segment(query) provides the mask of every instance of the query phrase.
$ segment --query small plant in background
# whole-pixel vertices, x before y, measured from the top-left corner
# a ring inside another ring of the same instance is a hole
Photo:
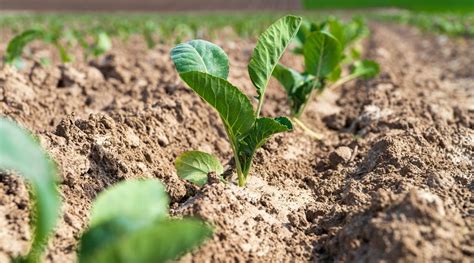
[[[154,38],[154,35],[158,29],[158,27],[155,23],[151,21],[147,21],[144,26],[142,34],[147,44],[148,49],[152,49],[156,46],[156,42]]]
[[[212,235],[213,229],[197,219],[173,219],[168,216],[168,197],[162,184],[157,179],[148,179],[146,180],[132,180],[119,183],[99,194],[93,204],[91,213],[89,229],[82,235],[78,257],[80,263],[137,262],[165,262],[178,259],[182,255],[203,243],[208,238]]]
[[[86,59],[90,55],[97,57],[111,49],[112,43],[107,33],[101,30],[95,30],[91,33],[95,41],[90,45],[86,40],[87,35],[81,31],[77,30],[76,31],[64,30],[62,25],[50,26],[49,30],[36,29],[26,30],[12,38],[8,44],[5,56],[5,63],[14,65],[18,68],[22,68],[22,55],[26,46],[30,43],[36,40],[39,40],[52,45],[57,49],[62,63],[67,63],[73,61],[73,56],[68,51],[67,45],[63,44],[67,41],[67,44],[76,43],[83,47]],[[40,62],[46,62],[43,64],[49,64],[49,59],[41,57]]]
[[[291,122],[285,117],[272,118],[260,117],[260,113],[263,105],[265,92],[273,71],[285,50],[296,34],[302,22],[302,17],[286,16],[275,22],[260,36],[251,58],[248,68],[250,77],[257,91],[258,106],[255,113],[252,103],[244,93],[227,81],[229,70],[229,63],[228,58],[224,51],[216,45],[203,40],[193,40],[176,46],[170,53],[182,80],[203,99],[211,105],[219,114],[226,130],[234,155],[234,159],[238,177],[238,186],[244,186],[248,177],[255,151],[259,148],[274,134],[289,131],[293,128]],[[186,153],[178,158],[177,165],[178,175],[199,184],[206,182],[208,171],[215,171],[220,175],[221,167],[216,158],[200,152]]]
[[[32,227],[33,231],[33,239],[31,248],[27,256],[17,260],[20,262],[39,262],[42,253],[47,242],[48,238],[56,224],[59,215],[60,199],[58,191],[56,187],[56,171],[54,163],[42,149],[30,133],[21,128],[13,122],[6,119],[0,118],[0,170],[13,170],[26,179],[30,183],[32,190],[32,197],[34,200]]]
[[[474,37],[474,16],[472,12],[416,12],[404,10],[394,13],[375,13],[370,15],[370,18],[385,21],[413,25],[424,31],[433,32],[441,34],[445,34],[451,36],[455,36]]]
[[[276,67],[272,74],[280,83],[285,89],[290,103],[291,111],[291,115],[295,123],[302,127],[308,134],[317,139],[321,139],[322,135],[314,132],[308,128],[300,119],[308,104],[312,99],[316,92],[321,93],[327,88],[328,81],[334,83],[331,87],[336,87],[356,78],[370,78],[376,76],[379,71],[379,67],[377,63],[368,60],[360,61],[360,51],[356,48],[357,41],[368,33],[363,23],[357,19],[346,25],[333,17],[321,23],[306,23],[299,31],[297,37],[297,43],[294,53],[304,56],[305,70],[301,73],[280,64]],[[344,64],[350,64],[351,74],[341,78]]]
[[[17,35],[11,39],[7,46],[7,49],[5,55],[5,62],[8,64],[14,64],[17,68],[21,68],[22,63],[21,58],[23,51],[26,45],[36,40],[42,39],[44,35],[44,31],[37,29],[31,29],[23,32]]]

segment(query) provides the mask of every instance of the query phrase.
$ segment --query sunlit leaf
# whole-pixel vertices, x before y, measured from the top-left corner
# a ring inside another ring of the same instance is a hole
[[[206,73],[225,79],[227,79],[229,72],[229,63],[228,58],[224,51],[218,46],[205,40],[193,40],[179,45],[172,49],[171,56],[179,73],[183,73],[193,71],[197,71]]]
[[[176,259],[195,248],[212,235],[212,229],[199,220],[191,219],[185,219],[175,220],[169,219],[159,220],[144,226],[138,227],[135,222],[124,218],[118,217],[91,228],[81,237],[81,245],[79,253],[79,263],[107,263],[114,262],[118,263],[139,262],[165,262]]]
[[[260,36],[251,58],[248,68],[250,78],[257,90],[259,101],[263,98],[268,82],[275,67],[278,63],[285,50],[297,33],[302,21],[302,17],[289,16],[285,16],[274,23]]]
[[[179,177],[189,181],[197,185],[202,186],[207,182],[208,178],[208,173],[213,172],[220,176],[224,171],[222,166],[218,159],[214,156],[210,154],[204,152],[196,151],[189,151],[182,154],[176,159],[175,166]]]
[[[248,134],[241,142],[239,146],[239,157],[243,168],[244,174],[248,174],[252,161],[255,151],[259,148],[274,134],[284,132],[291,131],[293,128],[292,124],[290,120],[284,117],[279,117],[274,119],[270,118],[258,118],[251,130]]]
[[[306,68],[308,73],[313,75],[319,78],[325,77],[331,73],[336,67],[340,61],[341,55],[341,47],[337,40],[327,32],[313,32],[308,38],[305,44],[304,49],[304,55]]]
[[[224,79],[202,72],[193,71],[180,74],[181,78],[202,98],[217,110],[227,129],[231,134],[231,140],[245,133],[251,129],[255,121],[255,118],[252,105],[247,97],[237,88]]]
[[[147,180],[141,180],[127,181],[116,185],[99,194],[93,205],[91,215],[91,220],[90,224],[92,227],[108,221],[114,218],[123,217],[133,220],[135,224],[145,224],[160,218],[166,217],[168,213],[168,197],[162,184],[156,180],[149,179]]]

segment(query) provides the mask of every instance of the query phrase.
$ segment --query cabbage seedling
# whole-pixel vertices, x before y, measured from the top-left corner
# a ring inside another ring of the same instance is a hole
[[[12,38],[8,44],[5,56],[5,62],[8,64],[20,64],[17,62],[21,61],[21,56],[26,45],[36,40],[43,39],[45,34],[44,30],[34,29],[26,30]]]
[[[8,44],[5,59],[6,64],[21,65],[21,56],[26,45],[36,40],[40,40],[53,45],[59,52],[60,58],[63,63],[72,62],[72,57],[67,51],[66,47],[62,44],[60,40],[62,33],[62,28],[55,27],[49,31],[45,31],[40,29],[33,29],[24,31],[13,38]]]
[[[20,262],[39,262],[40,257],[49,236],[56,224],[58,218],[60,203],[60,199],[56,185],[56,172],[55,165],[34,139],[29,132],[21,128],[13,122],[6,119],[0,118],[0,170],[13,170],[26,179],[32,187],[34,202],[33,210],[35,215],[32,228],[34,229],[33,240],[31,248],[28,254],[25,258],[19,259]]]
[[[92,206],[89,228],[82,236],[78,255],[80,263],[137,262],[165,262],[176,259],[199,245],[212,235],[213,229],[199,220],[187,218],[181,219],[173,219],[169,218],[168,205],[169,199],[162,184],[157,179],[148,179],[144,180],[132,180],[119,183],[99,194]]]
[[[26,45],[36,40],[40,40],[46,43],[53,45],[57,50],[60,56],[61,62],[66,63],[73,61],[73,57],[68,51],[67,46],[63,45],[63,41],[60,40],[65,38],[67,43],[73,40],[78,43],[84,48],[85,57],[90,54],[96,57],[101,55],[111,49],[112,43],[108,35],[105,31],[99,30],[92,32],[94,36],[94,43],[90,45],[85,39],[85,37],[82,32],[77,30],[73,31],[64,31],[62,25],[55,25],[48,30],[34,29],[26,30],[12,38],[8,44],[5,56],[5,62],[8,64],[12,64],[19,68],[23,67],[21,57]]]
[[[346,26],[338,20],[331,18],[324,22],[319,24],[312,23],[304,25],[298,33],[297,46],[294,53],[303,55],[305,63],[305,70],[301,73],[297,71],[279,64],[275,69],[272,74],[280,83],[284,88],[287,94],[290,104],[291,112],[294,122],[301,126],[308,134],[317,139],[321,139],[322,136],[312,131],[299,119],[302,115],[306,107],[315,94],[315,91],[322,92],[326,89],[327,83],[331,81],[336,83],[333,85],[339,86],[346,82],[359,77],[366,78],[373,77],[378,74],[379,70],[378,64],[372,61],[355,61],[350,75],[341,78],[342,65],[358,58],[357,52],[353,50],[347,54],[347,47],[366,34],[360,20],[356,20]]]
[[[248,97],[228,81],[229,67],[228,57],[222,49],[216,45],[203,40],[194,40],[180,44],[171,51],[171,57],[182,80],[195,92],[218,112],[226,131],[233,151],[239,186],[244,186],[248,177],[255,151],[260,147],[274,134],[289,131],[293,128],[290,120],[285,117],[272,118],[260,117],[260,113],[263,106],[265,92],[273,71],[285,50],[296,34],[302,22],[302,18],[293,16],[286,16],[275,22],[260,36],[251,58],[248,68],[250,78],[257,91],[258,106],[256,113]],[[201,171],[198,179],[192,179],[200,182],[205,181],[204,175],[208,170],[199,169],[207,164],[212,168],[208,158],[196,152],[192,157],[194,162],[189,166]],[[179,174],[183,178],[189,177],[188,172]],[[180,163],[178,158],[178,172],[187,170],[180,168]]]

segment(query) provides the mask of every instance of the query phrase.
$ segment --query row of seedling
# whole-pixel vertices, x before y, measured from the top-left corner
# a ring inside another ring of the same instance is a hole
[[[241,37],[253,37],[263,30],[263,26],[270,24],[274,19],[275,14],[253,15],[231,15],[227,16],[219,15],[167,15],[155,16],[141,14],[129,16],[113,15],[92,16],[88,15],[68,16],[70,15],[50,16],[46,15],[26,16],[17,15],[0,17],[0,25],[9,29],[16,34],[10,41],[4,58],[7,64],[13,64],[19,68],[25,63],[21,60],[26,45],[35,40],[42,41],[56,49],[62,63],[67,63],[81,58],[74,57],[73,51],[79,46],[82,50],[84,60],[101,55],[112,47],[111,39],[115,38],[126,43],[132,35],[140,35],[149,49],[154,48],[158,43],[175,44],[194,38],[215,38],[228,27],[232,28],[233,33]],[[51,63],[50,57],[42,57],[39,62],[46,65]]]
[[[229,72],[229,60],[224,51],[215,44],[202,40],[194,40],[180,44],[172,50],[171,56],[182,80],[217,111],[224,125],[232,150],[239,186],[245,185],[249,175],[255,152],[274,134],[293,130],[292,120],[304,127],[299,119],[313,96],[320,94],[328,87],[340,85],[344,82],[359,77],[372,77],[379,71],[375,62],[361,60],[358,42],[368,33],[363,21],[355,20],[345,24],[334,18],[321,23],[304,23],[301,17],[286,16],[272,24],[259,38],[248,66],[249,76],[256,89],[256,111],[250,99],[228,80]],[[168,198],[164,188],[158,180],[149,179],[122,182],[99,194],[92,206],[89,227],[81,236],[78,252],[78,262],[163,262],[176,259],[201,243],[212,234],[212,228],[198,219],[173,219],[168,216]],[[34,198],[34,234],[30,253],[16,260],[27,262],[38,262],[56,224],[60,209],[60,200],[56,183],[55,165],[30,134],[6,119],[0,119],[0,169],[16,171],[29,180]],[[228,178],[222,178],[225,169],[214,155],[198,151],[190,151],[182,154],[176,161],[176,168],[179,176],[201,186],[207,183],[209,173],[215,173],[226,183]],[[267,86],[273,75],[286,90],[292,116],[271,118],[261,116]],[[278,63],[288,46],[293,46],[294,56],[304,56],[305,72],[299,72]],[[44,32],[31,32],[29,38]],[[349,74],[343,76],[346,67],[351,69]]]

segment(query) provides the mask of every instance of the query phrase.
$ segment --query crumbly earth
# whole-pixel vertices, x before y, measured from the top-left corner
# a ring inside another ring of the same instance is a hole
[[[44,257],[46,262],[75,262],[78,237],[87,226],[90,205],[96,195],[114,183],[131,178],[158,178],[165,184],[172,201],[171,208],[173,216],[191,216],[203,218],[216,228],[215,236],[200,248],[182,258],[180,262],[303,262],[307,261],[388,262],[470,262],[474,261],[472,203],[474,140],[474,40],[428,35],[408,27],[372,24],[372,34],[365,43],[365,56],[381,63],[382,73],[374,80],[360,80],[335,90],[328,90],[308,107],[304,122],[325,135],[324,141],[315,141],[298,128],[293,132],[274,136],[256,155],[248,185],[242,189],[232,184],[214,183],[200,189],[178,178],[173,164],[176,156],[186,150],[197,149],[214,153],[226,164],[231,159],[231,150],[217,114],[180,81],[169,58],[169,45],[147,50],[142,41],[134,40],[126,45],[119,45],[105,56],[86,63],[45,67],[31,62],[25,70],[18,71],[7,66],[0,67],[0,114],[15,120],[38,136],[42,144],[58,164],[60,172],[60,188],[63,200],[62,217]],[[27,253],[30,241],[28,187],[19,177],[3,173],[0,177],[0,262],[10,262],[13,257]],[[228,39],[217,43],[229,54],[231,65],[230,80],[250,96],[256,95],[245,69],[255,41]],[[283,89],[271,81],[263,114],[267,116],[286,115],[289,111]],[[302,61],[288,54],[282,61],[286,64],[301,69]],[[32,55],[49,51],[39,44],[32,47]]]

